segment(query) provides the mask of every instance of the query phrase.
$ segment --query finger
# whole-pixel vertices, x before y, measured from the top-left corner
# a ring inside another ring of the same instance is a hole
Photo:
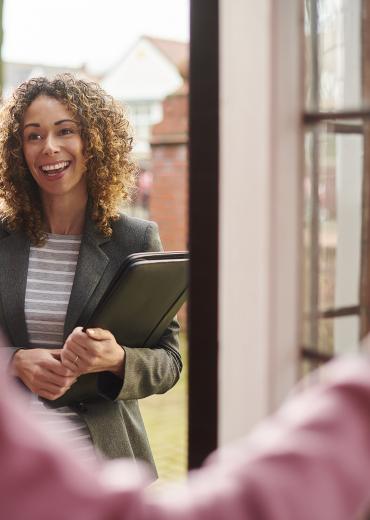
[[[69,336],[68,339],[69,339],[78,343],[78,344],[83,343],[86,338],[86,334],[82,327],[76,327]]]
[[[45,369],[51,373],[57,376],[63,377],[67,377],[72,375],[69,369],[64,366],[61,361],[56,359],[52,356],[51,355],[50,359],[45,360],[40,364],[41,368]]]
[[[76,375],[81,373],[81,369],[78,364],[79,359],[77,355],[73,361],[69,360],[71,359],[66,358],[62,360],[63,365],[71,372]]]
[[[89,342],[92,342],[89,338],[84,332],[80,331],[76,331],[71,334],[67,339],[63,346],[62,353],[62,360],[67,353],[69,358],[73,358],[77,355],[80,357],[85,357],[88,355],[88,351],[90,347]]]
[[[87,350],[88,346],[89,338],[86,333],[81,330],[78,331],[74,331],[67,339],[63,347],[63,350],[69,350],[76,351],[78,354],[78,350]]]
[[[58,398],[59,396],[58,394],[54,394],[56,393],[44,389],[40,389],[37,393],[37,395],[45,399],[50,400],[54,400]]]
[[[86,333],[82,333],[84,338],[79,338],[75,337],[76,341],[67,340],[63,348],[64,353],[62,353],[62,361],[68,353],[68,358],[71,362],[78,355],[80,359],[84,361],[89,364],[93,356],[99,356],[102,350],[103,342],[108,340],[101,340],[97,338],[88,336]],[[109,336],[109,341],[111,338],[111,334],[112,333],[108,332]]]
[[[54,349],[44,349],[48,352],[54,356],[52,357],[56,357],[56,358],[61,355],[62,348],[56,348]]]
[[[68,362],[74,364],[79,360],[86,360],[89,356],[89,354],[88,349],[84,349],[75,345],[74,349],[70,348],[64,348],[61,357],[62,363]]]
[[[39,378],[40,384],[43,384],[52,385],[57,388],[70,387],[76,379],[76,375],[74,374],[73,374],[69,376],[61,376],[52,372],[53,371],[48,371],[50,372],[45,373]]]
[[[43,388],[42,388],[36,393],[41,397],[50,400],[55,400],[57,399],[66,393],[69,389],[70,388],[66,388],[55,390],[51,390]]]
[[[88,328],[90,329],[86,329],[86,334],[91,338],[99,341],[104,340],[112,339],[113,337],[112,333],[108,330],[99,328]]]
[[[57,385],[50,381],[39,381],[36,392],[39,396],[41,391],[42,392],[48,392],[51,394],[56,395],[66,391],[69,389],[69,385]]]
[[[89,368],[91,364],[95,357],[95,356],[90,354],[92,353],[82,350],[82,355],[80,350],[80,356],[77,351],[71,352],[73,351],[67,351],[64,353],[62,353],[62,362],[68,369],[73,371],[74,373],[79,375],[86,372]]]

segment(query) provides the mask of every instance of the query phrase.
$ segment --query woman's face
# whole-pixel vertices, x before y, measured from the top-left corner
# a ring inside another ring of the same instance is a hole
[[[23,126],[23,151],[27,165],[33,177],[40,189],[43,197],[66,197],[77,202],[81,197],[81,201],[86,199],[87,190],[85,173],[86,169],[79,123],[67,107],[55,98],[40,95],[33,101],[25,112]]]

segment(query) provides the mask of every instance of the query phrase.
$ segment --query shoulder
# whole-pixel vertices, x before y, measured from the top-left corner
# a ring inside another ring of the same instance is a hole
[[[114,220],[112,223],[112,230],[113,232],[112,239],[116,241],[124,241],[128,249],[138,251],[156,251],[162,248],[159,236],[158,227],[155,222],[134,217],[121,213],[118,219]]]
[[[136,234],[140,236],[145,234],[151,231],[157,231],[158,227],[155,222],[134,217],[121,213],[117,219],[112,222],[112,229],[114,234],[117,233],[128,232]]]

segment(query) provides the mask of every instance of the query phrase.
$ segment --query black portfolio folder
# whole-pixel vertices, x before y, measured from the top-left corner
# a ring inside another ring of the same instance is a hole
[[[83,328],[98,327],[110,330],[119,344],[129,347],[149,347],[154,346],[186,299],[188,287],[188,272],[189,256],[187,252],[153,252],[132,254],[128,256],[109,286],[95,310]],[[97,380],[97,374],[81,375],[68,392],[55,401],[44,400],[52,407],[58,407],[92,399],[98,397]]]
[[[128,256],[92,315],[89,319],[85,327],[100,327],[111,331],[118,343],[130,347],[153,346],[163,333],[185,300],[188,284],[188,254],[183,252],[159,252],[155,253],[139,253]]]

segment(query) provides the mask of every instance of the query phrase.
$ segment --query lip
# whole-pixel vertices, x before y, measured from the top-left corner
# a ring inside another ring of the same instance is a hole
[[[48,181],[55,181],[61,179],[67,172],[73,161],[69,160],[57,160],[59,161],[50,162],[39,165],[38,166],[38,171],[41,176]],[[61,163],[68,163],[61,170],[54,173],[52,169],[48,171],[43,170],[44,167],[48,166],[48,167],[60,164]]]

